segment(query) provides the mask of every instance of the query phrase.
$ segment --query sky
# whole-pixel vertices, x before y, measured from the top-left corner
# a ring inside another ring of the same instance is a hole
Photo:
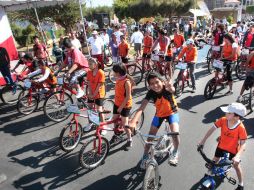
[[[112,6],[113,2],[113,0],[86,0],[86,3],[87,7],[91,7],[90,1],[91,3],[92,1],[92,7],[105,6],[105,5],[108,6]]]

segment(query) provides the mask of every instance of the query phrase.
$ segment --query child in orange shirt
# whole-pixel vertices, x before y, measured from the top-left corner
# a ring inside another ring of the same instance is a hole
[[[118,55],[120,56],[123,63],[128,63],[128,59],[127,56],[128,58],[129,46],[127,42],[126,43],[125,37],[126,36],[122,35],[120,36],[121,42],[118,47]]]
[[[104,111],[103,110],[103,103],[105,96],[105,75],[103,70],[98,67],[99,66],[97,60],[94,58],[89,58],[88,61],[89,66],[90,70],[87,72],[88,90],[88,102],[90,105],[90,107],[92,103],[95,103],[96,109],[97,110],[100,112]],[[99,116],[101,117],[101,121],[104,122],[104,115],[102,114]],[[86,129],[89,130],[91,129]]]
[[[243,190],[243,181],[242,170],[240,166],[240,157],[245,149],[247,137],[247,133],[243,124],[239,118],[246,116],[246,109],[244,105],[240,103],[233,103],[225,107],[220,107],[222,111],[226,113],[225,117],[220,118],[215,122],[213,128],[209,129],[205,136],[197,146],[202,149],[206,141],[210,136],[217,128],[221,128],[221,133],[215,155],[213,160],[218,163],[220,159],[224,154],[225,152],[230,154],[229,158],[234,162],[233,165],[236,171],[239,180],[239,184],[236,190]]]
[[[124,127],[126,133],[128,138],[127,142],[125,146],[127,150],[132,146],[132,141],[131,132],[128,126],[128,119],[132,105],[132,93],[131,95],[132,87],[132,83],[131,79],[127,76],[127,70],[125,65],[123,64],[118,64],[113,66],[114,76],[115,74],[116,79],[115,92],[115,96],[113,114],[114,114],[113,119],[119,118],[119,114],[121,117],[121,127]],[[117,137],[116,133],[110,141],[110,144],[112,144],[116,141]]]

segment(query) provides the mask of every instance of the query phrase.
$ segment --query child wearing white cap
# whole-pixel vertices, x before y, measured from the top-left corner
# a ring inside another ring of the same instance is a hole
[[[200,142],[197,146],[204,146],[206,141],[217,128],[221,128],[221,133],[219,138],[219,142],[217,147],[213,161],[218,162],[225,152],[230,153],[229,159],[232,159],[234,168],[235,168],[236,172],[239,182],[238,186],[236,190],[244,190],[243,183],[243,179],[242,170],[240,166],[240,158],[245,149],[247,137],[247,133],[243,124],[239,118],[246,116],[246,109],[244,105],[240,103],[233,103],[225,107],[220,107],[223,112],[225,112],[225,116],[219,119],[215,122],[213,127],[209,129],[204,138]]]

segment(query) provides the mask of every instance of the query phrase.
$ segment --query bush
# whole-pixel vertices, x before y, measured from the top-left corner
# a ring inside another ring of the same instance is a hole
[[[22,31],[23,29],[17,25],[15,24],[11,24],[11,27],[14,37],[17,37],[22,35]]]

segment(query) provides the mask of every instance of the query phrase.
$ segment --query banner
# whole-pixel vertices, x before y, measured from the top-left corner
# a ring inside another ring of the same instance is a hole
[[[17,49],[16,49],[14,40],[13,36],[8,19],[8,18],[3,8],[1,6],[0,9],[0,47],[2,47],[6,48],[7,51],[11,60],[15,60],[18,59],[18,54]]]

